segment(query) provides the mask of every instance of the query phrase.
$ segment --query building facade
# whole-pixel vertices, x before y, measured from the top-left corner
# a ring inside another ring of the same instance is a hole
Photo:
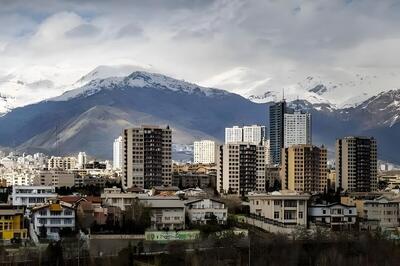
[[[165,128],[161,128],[157,126],[143,126],[135,128],[125,129],[123,133],[123,169],[122,184],[124,189],[125,189],[135,186],[145,188],[150,188],[154,186],[167,185],[171,185],[172,181],[172,131],[168,126]]]
[[[113,147],[113,168],[114,170],[118,170],[122,169],[123,161],[123,140],[122,136],[119,136],[118,138],[114,140]]]
[[[68,170],[75,169],[77,166],[77,159],[74,157],[58,157],[52,156],[48,161],[48,166],[47,164],[48,169],[53,170],[53,169],[60,170]]]
[[[12,206],[2,206],[0,209],[0,240],[24,239],[28,238],[27,237],[28,231],[24,226],[24,210],[16,208]]]
[[[370,200],[364,200],[361,202],[362,204],[360,211],[360,215],[362,220],[362,228],[369,230],[374,230],[378,227],[386,229],[396,229],[399,225],[399,202],[390,199],[384,196],[383,196]]]
[[[280,226],[295,226],[299,225],[303,226],[307,226],[307,218],[308,212],[307,205],[310,195],[306,194],[301,194],[291,191],[274,191],[276,192],[248,195],[250,207],[250,214],[255,217],[264,218],[263,221]]]
[[[221,193],[230,193],[234,194],[245,195],[250,192],[258,190],[263,191],[265,190],[265,159],[264,148],[263,146],[245,143],[228,144],[222,145],[219,150],[219,158],[217,168],[217,190]]]
[[[300,111],[295,111],[292,113],[284,113],[284,147],[286,148],[292,145],[305,144],[312,144],[311,119],[311,115],[312,114]]]
[[[357,220],[357,209],[355,205],[353,206],[346,205],[339,203],[333,203],[331,204],[313,204],[309,206],[308,211],[309,220],[310,224],[318,226],[325,226],[329,227],[334,230],[347,230],[352,229],[355,227]]]
[[[232,143],[242,142],[243,138],[243,130],[241,127],[237,126],[233,126],[232,128],[225,128],[225,144]]]
[[[55,191],[55,186],[13,186],[12,196],[11,194],[12,204],[15,206],[21,206],[32,207],[38,205],[43,204],[49,200],[57,197],[57,193]]]
[[[79,181],[77,179],[81,178],[75,173],[70,171],[60,170],[43,170],[39,172],[39,174],[35,176],[33,183],[33,185],[38,186],[44,186],[65,187],[71,187],[76,185],[77,186],[79,185]]]
[[[270,163],[273,165],[279,165],[281,161],[281,150],[284,146],[284,115],[286,111],[286,101],[281,101],[270,105],[269,110],[269,122],[270,156]]]
[[[85,152],[79,152],[78,157],[78,165],[77,165],[79,169],[83,169],[85,165],[87,162],[87,156]]]
[[[244,142],[253,144],[258,145],[262,143],[266,140],[266,130],[265,126],[257,125],[252,125],[248,126],[244,126],[242,127],[236,126],[231,127],[233,128],[225,128],[225,144],[233,143],[237,143]]]
[[[364,192],[375,191],[377,188],[377,144],[374,138],[351,136],[336,140],[336,189],[351,192]]]
[[[323,147],[319,147],[311,145],[294,145],[290,147],[282,149],[282,164],[280,173],[282,185],[282,189],[287,189],[299,192],[323,192],[326,190],[327,182],[327,149]]]
[[[247,142],[253,144],[259,145],[263,143],[266,139],[266,130],[265,126],[257,125],[253,125],[249,126],[244,126],[243,129],[243,142]]]
[[[52,202],[32,208],[32,218],[33,226],[35,233],[39,236],[44,237],[51,239],[58,239],[60,230],[66,228],[70,228],[73,232],[75,229],[75,211],[71,204],[63,202]]]
[[[186,208],[186,212],[191,223],[194,224],[206,224],[211,221],[215,221],[219,224],[226,224],[228,215],[228,209],[226,208],[224,203],[213,199],[197,199],[195,200],[187,201],[185,204]]]
[[[154,196],[152,197],[144,196],[140,198],[140,202],[152,209],[151,210],[151,230],[180,230],[185,229],[185,207],[184,202],[177,197]]]
[[[216,153],[216,144],[214,141],[208,140],[202,140],[200,141],[195,141],[194,144],[194,160],[193,160],[195,164],[214,164],[216,161],[215,155]]]

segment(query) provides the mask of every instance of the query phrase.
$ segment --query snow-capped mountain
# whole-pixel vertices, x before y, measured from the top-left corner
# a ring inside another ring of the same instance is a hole
[[[330,104],[332,108],[339,109],[356,106],[371,97],[382,91],[386,91],[392,89],[394,84],[400,84],[400,74],[386,71],[379,69],[374,70],[368,69],[323,69],[323,74],[317,73],[307,74],[307,69],[294,69],[278,71],[275,69],[267,70],[263,72],[256,71],[247,67],[237,67],[218,74],[202,82],[201,84],[218,88],[222,88],[232,92],[237,93],[257,103],[263,103],[283,99],[283,91],[287,100],[290,101],[297,99],[304,100],[314,104]],[[375,76],[369,73],[376,71]]]
[[[96,79],[79,88],[68,91],[57,97],[49,99],[49,101],[66,101],[78,97],[88,97],[104,89],[109,90],[124,88],[126,89],[131,88],[156,88],[169,90],[177,92],[192,94],[203,94],[206,96],[214,96],[226,94],[226,91],[210,88],[202,87],[192,83],[171,78],[164,75],[140,71],[136,71],[125,77],[113,77],[102,79]]]
[[[125,77],[114,77],[93,80],[82,87],[71,90],[58,97],[53,98],[20,108],[15,109],[0,118],[0,145],[14,142],[18,149],[26,151],[41,151],[54,154],[57,146],[65,155],[83,150],[99,158],[111,158],[111,150],[107,143],[112,143],[115,138],[121,134],[123,128],[136,126],[144,124],[168,125],[174,130],[173,143],[175,148],[181,145],[191,145],[195,139],[210,139],[221,140],[225,127],[237,124],[266,124],[265,105],[254,103],[238,95],[222,90],[203,87],[198,85],[159,74],[137,71]],[[187,151],[176,149],[174,154],[187,155]]]
[[[289,88],[285,89],[280,92],[272,91],[268,91],[263,94],[259,95],[251,95],[247,98],[252,101],[258,103],[266,103],[279,101],[283,99],[283,98],[287,101],[291,102],[299,99],[304,100],[312,104],[328,104],[334,106],[334,105],[324,98],[313,92],[305,91],[300,91],[294,87]]]
[[[356,109],[357,110],[365,112],[373,116],[373,117],[370,121],[370,127],[375,125],[391,127],[400,121],[400,89],[396,90],[391,90],[384,92],[382,92],[377,95],[370,98],[357,106]]]
[[[38,102],[46,99],[58,96],[62,93],[77,88],[81,87],[93,80],[98,79],[102,79],[110,77],[124,77],[135,71],[142,70],[150,70],[151,66],[123,65],[107,65],[99,66],[94,69],[74,82],[69,82],[77,75],[67,75],[65,69],[51,68],[45,68],[37,66],[33,66],[22,69],[18,71],[14,70],[0,77],[0,91],[1,95],[0,104],[0,116],[15,108]]]
[[[150,66],[123,65],[112,65],[114,66],[106,65],[102,65],[97,67],[91,71],[87,74],[83,76],[72,85],[77,88],[82,86],[88,83],[93,80],[99,79],[103,79],[111,77],[124,77],[136,71],[147,71],[152,70]]]

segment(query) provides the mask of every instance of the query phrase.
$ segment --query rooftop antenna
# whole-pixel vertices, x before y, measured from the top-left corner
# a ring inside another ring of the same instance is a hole
[[[282,101],[285,101],[285,91],[283,87],[282,91],[283,89],[282,96]]]

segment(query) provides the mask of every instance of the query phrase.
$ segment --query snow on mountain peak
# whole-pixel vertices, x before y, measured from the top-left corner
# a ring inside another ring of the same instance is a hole
[[[188,93],[190,94],[195,93],[201,93],[207,96],[213,96],[226,94],[226,91],[210,88],[202,87],[192,83],[172,78],[159,74],[140,71],[136,71],[125,77],[111,77],[103,79],[96,79],[79,88],[68,91],[60,96],[48,100],[51,101],[66,101],[78,97],[87,97],[96,93],[104,89],[111,90],[118,88],[150,88],[167,89],[172,91]]]

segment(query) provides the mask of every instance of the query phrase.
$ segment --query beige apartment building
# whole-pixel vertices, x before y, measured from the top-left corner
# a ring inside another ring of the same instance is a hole
[[[375,138],[363,137],[357,137],[351,136],[336,140],[336,188],[344,191],[353,192],[368,192],[377,190],[377,144]]]
[[[307,226],[307,221],[308,209],[307,205],[310,195],[305,193],[299,193],[292,191],[283,190],[281,191],[277,191],[270,193],[266,193],[249,195],[250,213],[255,217],[264,218],[264,222],[274,224],[280,226],[294,226],[298,225]]]
[[[217,168],[217,189],[220,193],[244,195],[248,194],[250,192],[257,191],[261,192],[265,191],[265,150],[263,145],[258,145],[247,143],[241,143],[231,143],[220,146],[218,153]]]
[[[142,126],[140,127],[125,129],[122,134],[123,142],[123,169],[122,184],[124,189],[134,187],[151,188],[155,186],[167,185],[168,187],[172,182],[172,132],[169,126],[163,128],[156,126]]]
[[[322,192],[326,189],[327,183],[327,149],[323,147],[319,147],[311,145],[295,145],[282,149],[282,164],[280,174],[282,184],[282,188],[299,192]]]

